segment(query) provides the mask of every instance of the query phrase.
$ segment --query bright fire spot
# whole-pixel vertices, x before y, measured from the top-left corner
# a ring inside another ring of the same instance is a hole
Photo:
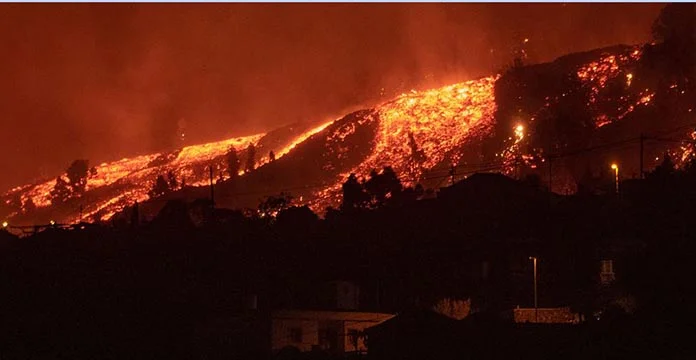
[[[523,164],[536,169],[535,156],[531,154],[524,153],[523,148],[523,140],[525,137],[525,125],[519,124],[513,128],[514,135],[508,138],[509,143],[503,151],[496,155],[501,158],[503,163],[502,172],[509,175],[513,173]],[[545,160],[538,155],[539,160],[543,162]]]
[[[681,152],[681,156],[678,157],[680,161],[678,165],[683,166],[693,159],[694,155],[696,154],[696,150],[694,145],[696,140],[696,130],[690,131],[686,138],[690,139],[678,148]]]
[[[521,141],[524,137],[524,126],[520,124],[515,127],[515,132],[516,142],[517,142]]]

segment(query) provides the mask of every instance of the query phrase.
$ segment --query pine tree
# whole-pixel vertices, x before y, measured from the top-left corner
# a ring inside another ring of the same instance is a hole
[[[370,197],[366,193],[362,184],[358,180],[355,174],[351,174],[342,186],[343,196],[343,201],[341,205],[341,210],[344,211],[356,209],[365,208]]]
[[[255,169],[256,157],[256,149],[254,145],[250,144],[247,148],[247,160],[245,170],[247,173],[252,171]]]
[[[88,160],[75,160],[68,168],[66,171],[69,181],[69,185],[71,189],[71,197],[78,197],[83,195],[85,191],[88,176],[90,172],[89,164]],[[96,168],[95,171],[96,174]]]
[[[235,178],[238,174],[240,167],[240,160],[236,150],[232,145],[230,147],[226,155],[227,170],[231,178]]]
[[[72,191],[68,183],[60,176],[56,177],[56,182],[53,188],[50,192],[52,204],[58,204],[63,203],[69,200],[72,195]]]

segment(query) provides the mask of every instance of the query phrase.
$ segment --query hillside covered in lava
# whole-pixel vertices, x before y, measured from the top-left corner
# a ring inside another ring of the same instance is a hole
[[[536,174],[555,192],[571,193],[584,178],[606,176],[611,162],[620,164],[622,178],[638,177],[642,162],[645,171],[655,166],[667,151],[680,164],[691,157],[693,136],[694,78],[689,66],[676,62],[672,47],[664,44],[649,44],[642,46],[617,46],[567,55],[549,63],[526,65],[518,61],[500,74],[423,91],[413,91],[374,107],[354,112],[331,122],[296,124],[269,132],[181,148],[170,152],[144,155],[98,165],[90,169],[84,188],[79,195],[57,200],[54,191],[57,182],[69,180],[67,175],[17,187],[3,195],[1,216],[14,224],[47,223],[51,220],[66,223],[107,220],[137,202],[143,216],[152,216],[171,199],[192,200],[211,197],[209,183],[212,172],[215,206],[225,208],[256,208],[264,198],[282,193],[291,194],[295,205],[308,205],[319,213],[341,202],[341,186],[350,174],[366,180],[371,172],[391,165],[405,187],[420,184],[427,189],[435,189],[477,172],[498,172],[519,177]],[[159,175],[174,179],[170,191],[153,195],[152,190]],[[233,147],[242,165],[238,171],[229,171],[228,155]]]

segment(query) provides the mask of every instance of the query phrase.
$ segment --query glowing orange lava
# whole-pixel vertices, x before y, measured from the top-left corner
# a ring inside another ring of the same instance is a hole
[[[188,185],[195,186],[207,184],[207,173],[193,170],[196,166],[224,155],[231,145],[241,150],[252,143],[256,144],[264,134],[257,134],[244,137],[240,137],[199,145],[188,146],[183,148],[178,152],[153,154],[124,159],[96,166],[97,171],[95,175],[88,178],[85,197],[90,199],[83,204],[82,220],[92,220],[95,216],[102,219],[108,219],[115,213],[136,201],[143,201],[148,199],[148,192],[156,176],[171,171],[180,179],[185,180]],[[23,186],[12,189],[5,194],[5,198],[11,198],[17,194],[21,194],[21,200],[24,205],[30,198],[37,208],[44,208],[52,205],[50,192],[56,183],[54,179],[34,185]],[[90,194],[108,186],[119,187],[118,192],[110,191],[111,196],[102,196],[91,198]],[[75,211],[74,215],[65,220],[69,223],[80,221],[79,211]],[[63,178],[68,178],[63,174]]]
[[[409,175],[400,179],[405,186],[414,185],[425,172],[446,161],[458,158],[460,149],[474,133],[487,133],[494,126],[494,115],[496,108],[494,93],[494,85],[499,76],[491,76],[483,78],[420,92],[413,91],[377,107],[373,116],[366,117],[363,121],[378,121],[377,132],[372,153],[359,165],[341,175],[336,183],[315,193],[316,200],[311,203],[312,208],[322,210],[329,206],[336,206],[340,197],[341,186],[350,173],[364,178],[374,169],[390,166],[399,174]],[[417,166],[413,166],[413,151],[409,138],[413,139],[422,156]],[[342,133],[332,134],[333,137],[344,137],[355,128],[347,128]]]
[[[606,89],[608,83],[622,75],[625,79],[625,84],[626,88],[630,88],[634,80],[634,76],[630,69],[641,57],[642,51],[636,47],[630,53],[606,55],[596,61],[587,64],[578,69],[577,75],[584,85],[590,88],[588,107],[593,108],[596,106],[601,96],[602,91]],[[640,92],[637,99],[633,100],[628,97],[622,97],[615,102],[618,104],[617,112],[614,116],[604,113],[597,115],[595,119],[595,126],[598,128],[609,124],[616,120],[620,120],[632,112],[639,106],[649,104],[654,94],[648,89]]]
[[[335,121],[325,122],[264,151],[273,150],[277,159],[289,154],[299,145],[318,134],[322,134],[328,158],[343,160],[349,158],[349,146],[343,142],[363,125],[370,125],[369,130],[376,129],[369,151],[359,164],[342,165],[324,163],[324,171],[340,169],[338,177],[328,179],[328,185],[308,196],[307,192],[295,204],[308,204],[316,211],[322,213],[327,207],[339,205],[342,185],[351,172],[364,179],[374,169],[391,166],[399,176],[404,186],[413,186],[427,176],[458,163],[467,144],[491,135],[495,126],[496,105],[494,87],[500,76],[497,75],[423,91],[412,91],[364,112],[337,127],[330,127]],[[258,146],[266,134],[258,134],[186,147],[173,152],[144,155],[98,165],[96,174],[88,178],[82,213],[83,220],[106,219],[136,201],[145,201],[156,177],[171,172],[188,186],[203,186],[208,184],[207,165],[217,169],[215,177],[227,178],[224,157],[231,146],[242,151],[251,144]],[[599,128],[625,118],[637,108],[652,103],[655,93],[649,89],[638,89],[640,81],[634,77],[635,64],[641,57],[641,50],[637,47],[621,53],[603,55],[597,60],[571,70],[589,93],[587,105],[595,115],[594,126]],[[500,170],[507,174],[523,165],[533,168],[544,161],[540,149],[528,149],[528,143],[534,136],[534,116],[511,123],[510,135],[495,155],[500,159]],[[6,204],[19,195],[22,205],[31,202],[40,209],[52,206],[50,192],[55,184],[55,178],[37,184],[20,186],[4,194]],[[607,89],[615,85],[624,90],[626,95],[616,99],[608,95]],[[67,223],[82,220],[75,208],[66,218]],[[694,150],[690,145],[682,148],[683,158],[693,156]],[[261,156],[256,162],[256,166],[262,166],[270,161],[269,156]],[[544,109],[552,108],[553,96],[546,96]]]

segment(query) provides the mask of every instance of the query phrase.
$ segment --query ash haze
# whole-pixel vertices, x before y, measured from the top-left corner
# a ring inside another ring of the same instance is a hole
[[[650,41],[650,25],[659,12],[661,4],[208,4],[1,4],[0,11],[0,119],[3,131],[0,144],[1,190],[42,177],[56,177],[73,159],[86,158],[95,164],[134,155],[269,130],[298,121],[322,121],[358,107],[372,105],[412,88],[423,88],[477,77],[498,71],[512,59],[513,50],[527,37],[526,51],[531,62],[547,61],[567,53],[622,43],[638,43]],[[183,131],[186,135],[184,141],[176,134]]]

